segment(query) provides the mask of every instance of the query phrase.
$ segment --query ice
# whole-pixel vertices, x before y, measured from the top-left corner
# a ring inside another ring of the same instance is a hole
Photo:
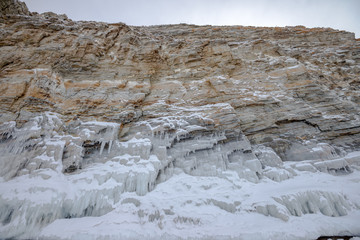
[[[119,142],[119,143],[121,154],[127,154],[135,156],[139,156],[143,159],[149,159],[150,153],[152,148],[152,144],[149,138],[142,138],[136,139],[135,137],[125,142]]]
[[[292,166],[297,170],[302,171],[316,172],[318,170],[310,163],[309,163],[303,162],[305,163],[297,163]]]
[[[86,122],[79,120],[65,124],[57,114],[45,113],[17,127],[14,121],[0,125],[0,144],[2,168],[0,178],[0,238],[79,239],[173,239],[200,238],[229,239],[233,238],[258,239],[270,238],[281,239],[314,239],[330,230],[337,235],[345,230],[355,235],[360,232],[356,219],[360,218],[359,172],[355,166],[359,166],[359,152],[337,154],[334,147],[328,144],[308,142],[298,152],[293,149],[286,156],[295,156],[303,151],[307,153],[291,161],[282,161],[274,149],[268,146],[252,145],[241,131],[227,131],[215,128],[214,122],[209,117],[198,113],[198,109],[214,107],[209,105],[189,109],[189,115],[154,118],[135,123],[119,135],[120,123]],[[216,107],[229,107],[225,104]],[[7,160],[12,156],[13,163]]]
[[[199,115],[193,114],[191,116],[183,118],[175,117],[163,117],[138,123],[138,128],[142,129],[144,133],[148,132],[148,134],[143,134],[148,137],[149,147],[144,146],[140,149],[143,151],[149,149],[157,155],[161,161],[163,170],[160,171],[159,180],[169,178],[161,176],[165,171],[164,170],[169,168],[177,167],[182,169],[189,174],[202,176],[203,175],[216,176],[220,174],[230,166],[231,161],[233,165],[242,166],[243,169],[251,167],[250,162],[244,165],[243,161],[257,159],[251,152],[251,147],[246,138],[240,133],[239,140],[234,140],[224,144],[219,142],[227,139],[225,132],[218,131],[205,134],[199,133],[199,130],[204,130],[212,121]],[[129,154],[132,155],[137,154],[133,151],[137,148],[130,146],[132,139],[125,143],[120,143],[127,149],[133,149]],[[257,181],[256,175],[250,177]],[[145,156],[140,156],[146,160],[148,152]],[[228,107],[228,105],[218,105],[222,107]],[[242,176],[248,176],[241,172]],[[247,151],[250,153],[242,153]]]
[[[273,204],[269,204],[264,206],[262,205],[258,205],[255,207],[257,212],[266,216],[270,216],[273,217],[278,218],[286,222],[287,220],[288,222],[289,218],[287,211],[282,208],[278,208],[280,207]]]
[[[38,172],[38,174],[31,177],[28,175],[9,181],[7,185],[12,187],[10,191],[5,192],[1,191],[0,203],[2,208],[8,212],[1,212],[1,219],[4,224],[4,218],[8,219],[9,223],[2,226],[1,229],[2,237],[16,236],[26,229],[29,237],[37,230],[41,227],[59,218],[63,218],[87,216],[99,216],[111,210],[116,187],[112,187],[111,191],[107,191],[108,186],[97,187],[97,192],[78,185],[76,191],[70,181],[64,181],[63,177],[57,175],[52,172]]]
[[[12,121],[4,123],[1,125],[0,126],[0,136],[3,138],[7,139],[11,137],[11,133],[13,132],[16,127],[16,122]]]
[[[0,129],[2,129],[2,140],[0,143],[0,150],[1,154],[0,159],[0,176],[9,179],[15,176],[30,172],[37,169],[41,166],[45,167],[49,167],[55,170],[61,168],[61,162],[64,145],[64,142],[57,138],[56,134],[61,133],[62,123],[56,114],[46,112],[40,116],[31,119],[19,128],[16,127],[14,122],[5,123],[1,125]]]
[[[329,160],[338,158],[342,156],[342,153],[338,153],[334,147],[329,144],[325,143],[319,143],[311,141],[305,142],[304,143],[283,141],[280,145],[275,147],[279,149],[274,149],[279,156],[285,161],[294,161],[317,160]],[[279,148],[283,144],[288,144],[288,147],[284,149]]]
[[[284,169],[280,169],[271,167],[266,167],[263,172],[264,176],[265,176],[274,181],[279,182],[286,180],[293,177],[293,174],[290,172]]]
[[[343,158],[341,158],[337,159],[324,161],[315,162],[314,165],[319,171],[333,173],[333,174],[346,173],[351,172],[351,169],[347,161]]]
[[[360,151],[355,151],[357,152],[353,152],[348,154],[344,157],[345,161],[352,165],[355,165],[360,166]]]
[[[79,124],[79,126],[74,130],[79,132],[79,136],[81,137],[83,141],[95,141],[100,142],[100,149],[99,154],[102,155],[106,145],[108,146],[107,152],[110,154],[113,143],[113,141],[118,140],[118,134],[120,126],[120,125],[116,123],[100,122],[84,122]]]
[[[287,208],[291,215],[296,216],[300,216],[303,214],[312,214],[320,212],[320,213],[325,215],[334,217],[347,215],[347,211],[351,209],[350,205],[341,194],[335,194],[330,192],[314,191],[306,191],[308,192],[299,193],[292,195],[285,195],[275,199],[278,202],[283,205]]]
[[[233,184],[227,180],[222,178],[191,176],[178,171],[168,182],[159,184],[156,189],[142,197],[129,193],[122,194],[118,203],[114,210],[98,218],[76,218],[67,220],[59,219],[46,227],[41,231],[41,236],[63,239],[73,239],[78,238],[79,234],[86,233],[83,237],[89,238],[128,239],[140,238],[153,239],[185,239],[189,238],[200,239],[218,238],[229,239],[233,238],[256,239],[265,239],[269,238],[282,239],[314,239],[322,235],[339,235],[346,224],[346,231],[354,235],[360,231],[356,220],[360,215],[358,211],[353,211],[357,208],[352,206],[351,199],[346,200],[344,196],[331,193],[331,189],[343,185],[347,187],[342,189],[346,195],[352,194],[359,201],[359,193],[354,194],[352,190],[357,184],[352,180],[359,179],[358,175],[350,175],[347,179],[329,175],[302,175],[297,179],[292,179],[272,186],[264,182],[256,184],[243,182],[241,188],[233,188]],[[346,210],[347,214],[341,217],[328,217],[321,212],[321,207],[326,214],[326,208],[335,210],[332,204],[342,200],[346,201],[339,204]],[[316,178],[319,184],[315,187],[313,182]],[[295,209],[300,213],[301,217],[296,216]],[[300,191],[306,187],[308,191]],[[67,229],[65,233],[59,229]],[[323,191],[315,190],[322,187]],[[313,214],[308,210],[313,209]],[[327,183],[333,183],[330,187]],[[276,202],[275,198],[282,203]],[[285,201],[289,202],[287,207]]]
[[[262,165],[263,169],[264,168],[267,166],[273,167],[277,167],[282,165],[282,161],[280,157],[276,154],[272,148],[260,145],[255,147],[254,148],[254,152],[257,157],[260,161]]]

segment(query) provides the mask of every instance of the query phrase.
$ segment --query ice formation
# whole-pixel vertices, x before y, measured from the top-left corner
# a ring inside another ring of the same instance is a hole
[[[353,33],[327,28],[286,27],[200,26],[185,24],[150,26],[129,26],[123,23],[109,23],[89,21],[73,21],[66,16],[53,13],[31,13],[20,0],[0,0],[0,239],[245,239],[316,239],[320,236],[345,235],[360,236],[360,118],[359,65],[360,43]]]
[[[279,219],[279,226],[306,224],[296,217],[312,215],[321,220],[325,219],[330,226],[336,226],[339,218],[348,223],[351,234],[360,234],[360,230],[352,220],[360,217],[360,194],[358,190],[360,158],[360,152],[346,154],[338,153],[328,144],[310,142],[303,145],[308,149],[312,149],[305,160],[284,162],[270,146],[252,145],[241,131],[229,132],[214,129],[212,120],[200,114],[182,117],[163,117],[140,122],[132,129],[127,129],[125,137],[119,137],[121,125],[116,123],[75,121],[65,124],[56,113],[47,112],[17,127],[14,121],[1,124],[0,161],[1,166],[0,199],[0,238],[80,239],[101,237],[108,238],[180,238],[185,237],[196,238],[198,231],[209,231],[208,235],[216,238],[217,221],[224,219],[243,222],[248,217],[267,223],[269,217]],[[229,228],[225,238],[238,236],[255,237],[255,232],[243,232],[247,224],[239,230]],[[305,235],[279,235],[278,225],[269,235],[280,238]],[[118,230],[107,233],[106,226],[121,224]],[[304,238],[323,234],[322,230],[315,229]],[[333,184],[341,186],[341,193],[332,191]],[[184,237],[183,228],[191,229]],[[65,234],[59,229],[68,229]],[[289,149],[292,155],[295,149]]]

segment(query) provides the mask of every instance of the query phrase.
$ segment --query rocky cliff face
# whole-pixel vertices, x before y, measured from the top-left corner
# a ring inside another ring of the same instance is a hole
[[[322,28],[310,29],[300,26],[279,28],[228,26],[221,27],[188,25],[184,24],[143,27],[128,26],[122,23],[75,22],[63,15],[30,13],[24,4],[16,0],[1,1],[0,34],[0,154],[0,172],[2,188],[0,197],[1,237],[54,237],[56,224],[66,224],[60,220],[41,230],[56,219],[61,219],[114,214],[124,211],[131,215],[136,213],[140,222],[133,221],[133,225],[140,226],[143,218],[158,226],[143,236],[183,237],[180,225],[192,225],[196,237],[202,223],[215,221],[207,219],[205,205],[226,212],[231,218],[252,212],[273,216],[287,222],[289,217],[312,213],[333,217],[346,215],[352,208],[358,215],[360,203],[359,195],[347,200],[359,179],[360,151],[360,44],[353,33]],[[258,202],[252,194],[238,197],[244,184],[258,184],[256,188],[270,181],[281,182],[301,178],[302,173],[323,176],[321,171],[335,183],[337,175],[349,175],[348,190],[326,191],[330,184],[324,183],[312,191],[287,192],[280,189]],[[197,179],[199,192],[209,190],[214,196],[201,197],[196,193],[179,200],[178,206],[193,205],[202,209],[197,217],[189,216],[166,201],[159,205],[151,200],[151,194],[177,194],[159,184],[169,184],[184,192],[193,178]],[[217,196],[216,185],[224,181],[223,187],[235,193],[229,197]],[[354,234],[360,231],[349,219],[350,227],[346,231]],[[315,230],[308,237],[312,238],[327,233]],[[36,196],[45,194],[41,210]],[[74,238],[78,232],[74,229],[73,234],[63,238]],[[115,232],[110,236],[117,238],[122,234]],[[167,221],[178,226],[172,229]],[[166,227],[179,232],[165,231]],[[37,183],[50,182],[41,187]],[[240,236],[236,231],[230,237]],[[98,231],[88,236],[98,236]]]
[[[307,29],[303,27],[273,28],[229,27],[178,25],[147,27],[131,27],[124,24],[111,24],[91,22],[74,22],[63,16],[47,13],[39,15],[2,15],[1,45],[1,122],[15,120],[19,123],[26,121],[40,112],[51,111],[61,114],[67,122],[77,117],[85,120],[93,120],[117,122],[130,129],[137,121],[166,116],[180,115],[186,109],[220,103],[227,104],[233,115],[225,122],[220,118],[229,114],[220,114],[215,120],[214,127],[226,130],[241,129],[253,143],[264,143],[279,138],[294,141],[314,138],[337,144],[344,143],[355,148],[359,148],[360,123],[358,118],[359,108],[359,43],[352,33],[337,31],[330,29]],[[206,114],[206,109],[200,111]]]

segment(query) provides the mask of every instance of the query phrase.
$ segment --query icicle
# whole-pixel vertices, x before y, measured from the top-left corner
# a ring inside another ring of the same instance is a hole
[[[101,156],[104,149],[106,142],[107,141],[102,141],[101,143],[100,154]]]
[[[108,153],[110,153],[113,142],[113,140],[110,140],[109,142],[108,149]]]

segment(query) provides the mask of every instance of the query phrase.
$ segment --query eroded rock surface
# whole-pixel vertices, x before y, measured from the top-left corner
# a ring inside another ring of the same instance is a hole
[[[2,122],[12,120],[25,121],[43,111],[60,112],[68,122],[76,116],[83,119],[117,122],[131,127],[138,121],[162,116],[179,115],[187,109],[211,104],[226,103],[233,109],[233,120],[226,114],[219,114],[217,125],[224,129],[241,129],[253,143],[264,143],[281,138],[292,142],[315,138],[320,140],[353,148],[359,148],[359,42],[354,38],[354,34],[330,29],[307,29],[301,26],[281,28],[223,27],[182,25],[140,27],[92,22],[76,22],[51,13],[32,15],[2,15],[1,44],[1,117]]]
[[[208,232],[202,226],[214,224],[213,232],[206,233],[216,238],[216,218],[212,214],[242,222],[244,214],[273,217],[296,224],[296,217],[312,214],[337,218],[341,216],[356,217],[360,208],[360,197],[354,188],[359,183],[360,151],[360,43],[352,33],[325,28],[310,29],[300,26],[280,28],[270,28],[231,26],[199,26],[182,24],[144,27],[129,26],[123,23],[75,22],[63,15],[51,13],[31,13],[21,1],[1,1],[0,30],[0,164],[1,189],[0,202],[0,238],[77,238],[77,229],[70,230],[67,236],[54,230],[72,223],[63,219],[97,216],[101,223],[94,223],[85,238],[97,238],[102,229],[101,224],[112,214],[123,214],[134,220],[121,223],[125,230],[129,223],[135,229],[149,223],[150,230],[142,235],[133,235],[120,228],[104,238],[135,237],[172,238],[199,237],[198,232]],[[235,227],[226,236],[252,238],[258,235],[242,235]],[[304,239],[328,234],[320,228],[307,234]],[[346,176],[335,186],[348,185],[346,189],[331,188],[337,177]],[[185,236],[181,230],[188,225],[196,229]],[[360,233],[360,229],[350,224],[347,230],[353,234]],[[325,226],[338,226],[338,219],[332,222],[318,221]],[[272,233],[273,238],[284,238],[297,236]],[[319,185],[306,180],[310,175]],[[335,233],[346,231],[339,226]],[[300,178],[305,184],[295,185]],[[265,192],[262,196],[251,189]],[[208,208],[216,209],[210,214]]]

